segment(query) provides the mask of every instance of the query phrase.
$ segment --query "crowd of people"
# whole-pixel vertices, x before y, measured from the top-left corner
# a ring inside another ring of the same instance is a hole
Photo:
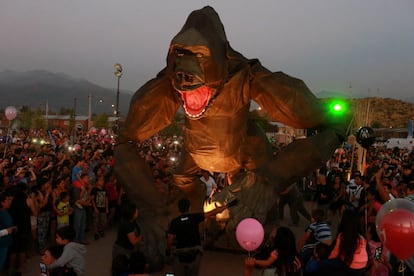
[[[359,171],[357,167],[358,152],[350,147],[345,146],[338,150],[326,164],[316,171],[305,192],[296,183],[287,188],[279,198],[279,208],[291,202],[292,227],[298,227],[299,213],[310,223],[302,236],[296,237],[290,227],[278,227],[256,257],[250,257],[245,260],[246,275],[251,275],[255,266],[263,269],[263,275],[329,275],[333,273],[341,275],[411,275],[413,267],[411,261],[407,260],[403,273],[400,268],[401,262],[384,245],[379,238],[376,229],[376,214],[385,202],[398,198],[413,200],[414,195],[414,152],[410,150],[371,148],[365,152],[366,158],[365,166]],[[188,202],[178,208],[182,214],[173,221],[168,230],[168,245],[181,234],[185,242],[192,241],[191,246],[183,246],[176,251],[174,267],[176,271],[185,271],[181,275],[196,275],[199,268],[200,237],[198,224],[202,222],[207,214],[188,214]],[[206,186],[206,200],[220,188],[220,174],[215,177],[202,171],[200,179]],[[304,193],[311,193],[310,211],[304,205]],[[176,226],[177,221],[192,224],[185,227]],[[189,219],[194,215],[198,219]],[[189,230],[198,234],[189,234]],[[282,209],[280,215],[284,214]]]
[[[143,237],[136,222],[139,213],[136,205],[129,203],[113,172],[115,138],[108,132],[101,133],[81,132],[71,136],[63,131],[19,130],[4,138],[0,148],[3,154],[0,163],[0,270],[16,276],[24,269],[26,259],[40,254],[50,276],[65,271],[66,275],[84,275],[86,247],[91,241],[86,240],[85,233],[91,232],[94,240],[102,239],[109,225],[116,223],[118,231],[113,250],[113,275],[137,271],[145,272],[145,256],[135,249]],[[296,182],[280,195],[279,204],[281,217],[285,203],[289,205],[293,227],[297,227],[300,213],[309,223],[302,236],[296,237],[290,227],[280,227],[275,230],[256,258],[250,257],[245,261],[246,275],[250,275],[255,267],[266,269],[267,273],[283,272],[287,275],[317,275],[325,273],[344,273],[348,275],[393,275],[398,272],[398,261],[377,236],[375,223],[376,215],[384,202],[398,198],[414,200],[414,152],[406,150],[369,148],[366,153],[366,166],[359,171],[351,160],[357,160],[356,151],[346,147],[337,151],[327,163],[317,171],[306,192]],[[137,153],[147,161],[152,171],[155,185],[167,202],[173,186],[172,174],[179,157],[182,138],[156,136],[137,146]],[[215,177],[204,171],[199,179],[206,184],[206,200],[225,184],[226,176],[218,173]],[[171,243],[173,239],[180,239],[180,232],[172,226],[168,231]],[[305,193],[312,193],[310,211],[303,206]],[[188,216],[188,203],[178,206],[183,216]],[[200,237],[196,236],[193,246],[199,250]],[[408,264],[406,271],[412,269]]]
[[[57,243],[64,247],[62,256],[55,256],[55,263],[61,265],[67,254],[68,243],[72,247],[72,242],[83,246],[89,242],[84,239],[85,230],[94,231],[96,239],[104,235],[103,225],[114,220],[116,208],[121,200],[122,190],[117,184],[112,171],[114,139],[109,133],[104,135],[93,133],[78,133],[74,136],[59,130],[50,131],[40,130],[25,130],[21,129],[8,133],[4,133],[1,146],[2,156],[0,163],[0,183],[2,211],[3,215],[0,219],[1,229],[8,229],[8,235],[1,238],[1,257],[0,270],[11,275],[20,275],[28,258],[42,254],[52,245]],[[84,263],[76,266],[69,262],[63,264],[75,270],[77,275],[83,275],[85,270]],[[76,254],[84,254],[86,249],[80,250]],[[49,263],[52,271],[55,264]],[[98,216],[104,212],[105,216]],[[10,232],[8,227],[13,227]]]
[[[117,181],[113,171],[115,138],[110,131],[69,133],[59,130],[48,131],[44,130],[26,130],[20,129],[9,133],[3,132],[2,142],[0,148],[2,155],[0,161],[0,273],[19,276],[28,258],[46,254],[54,257],[45,260],[50,275],[59,275],[52,273],[56,265],[75,269],[76,275],[83,275],[85,271],[84,262],[75,261],[75,263],[67,262],[67,248],[78,248],[69,252],[77,254],[77,259],[82,259],[86,249],[85,245],[91,243],[85,237],[85,233],[90,232],[94,240],[102,239],[108,226],[121,223],[117,219],[122,212],[120,207],[125,201],[125,194]],[[179,145],[173,143],[179,139],[175,137],[165,141],[146,141],[141,145],[139,154],[151,164],[155,180],[154,184],[164,193],[168,195],[172,178],[171,169],[175,163],[171,157],[177,155]],[[61,251],[53,249],[55,245],[63,247]]]
[[[356,163],[351,160],[358,160],[357,151],[345,146],[337,151],[327,163],[316,172],[312,179],[313,185],[306,187],[312,194],[310,206],[311,210],[310,214],[305,210],[301,213],[299,206],[303,205],[303,195],[296,184],[286,190],[281,196],[279,205],[282,209],[286,203],[290,203],[293,226],[297,226],[299,212],[310,222],[303,235],[296,237],[292,235],[292,230],[288,227],[280,227],[274,230],[267,243],[261,248],[256,256],[247,258],[245,262],[245,275],[251,275],[255,266],[263,269],[263,275],[407,275],[412,275],[414,271],[412,256],[409,260],[399,260],[384,244],[378,236],[376,224],[376,217],[382,205],[391,200],[400,199],[414,201],[414,152],[406,149],[384,149],[372,147],[365,152],[366,156],[365,167],[358,171]]]

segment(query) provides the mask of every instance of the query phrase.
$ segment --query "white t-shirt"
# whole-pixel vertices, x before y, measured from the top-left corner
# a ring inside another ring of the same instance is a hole
[[[350,203],[355,207],[358,207],[359,203],[359,201],[361,194],[362,189],[363,191],[363,187],[362,185],[358,185],[354,182],[349,182],[351,183],[347,186],[346,191],[347,192]]]
[[[200,176],[200,180],[206,185],[206,196],[209,197],[213,189],[216,185],[216,184],[213,178],[210,175],[209,178],[207,180],[202,176],[201,178]]]

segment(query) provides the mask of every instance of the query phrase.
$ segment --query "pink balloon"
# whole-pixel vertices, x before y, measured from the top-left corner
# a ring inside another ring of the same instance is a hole
[[[242,248],[248,251],[253,251],[257,249],[261,244],[263,240],[264,236],[264,231],[263,227],[260,222],[253,218],[246,218],[241,221],[237,226],[236,231],[236,237],[239,244]]]
[[[17,114],[17,112],[16,108],[12,106],[7,106],[9,107],[6,107],[5,111],[5,115],[8,120],[12,120],[16,118]]]

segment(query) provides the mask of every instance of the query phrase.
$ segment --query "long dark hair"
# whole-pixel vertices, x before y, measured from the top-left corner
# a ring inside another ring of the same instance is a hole
[[[135,203],[130,202],[126,202],[122,205],[121,210],[121,220],[128,222],[132,220],[137,209],[137,207]]]
[[[353,210],[344,210],[341,221],[338,227],[338,236],[341,235],[341,243],[339,249],[339,256],[348,266],[352,263],[354,255],[359,243],[362,231],[361,223],[360,222],[360,218],[357,212]]]
[[[286,272],[295,272],[295,258],[297,255],[296,246],[296,242],[294,233],[289,228],[285,227],[278,227],[274,241],[274,249],[276,249],[278,253],[278,257],[275,263],[276,267]]]

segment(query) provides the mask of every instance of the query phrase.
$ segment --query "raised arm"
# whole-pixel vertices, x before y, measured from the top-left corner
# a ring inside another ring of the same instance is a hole
[[[300,128],[312,128],[320,125],[324,123],[324,111],[320,102],[308,88],[302,80],[291,77],[281,72],[277,72],[273,73],[265,68],[258,62],[252,64],[252,68],[253,79],[251,83],[251,96],[272,119],[293,127]]]
[[[157,77],[149,81],[138,90],[132,98],[128,114],[126,119],[125,126],[122,132],[121,140],[131,140],[136,142],[145,140],[160,131],[171,123],[180,105],[179,99],[172,87],[171,82],[165,75],[162,70]]]

